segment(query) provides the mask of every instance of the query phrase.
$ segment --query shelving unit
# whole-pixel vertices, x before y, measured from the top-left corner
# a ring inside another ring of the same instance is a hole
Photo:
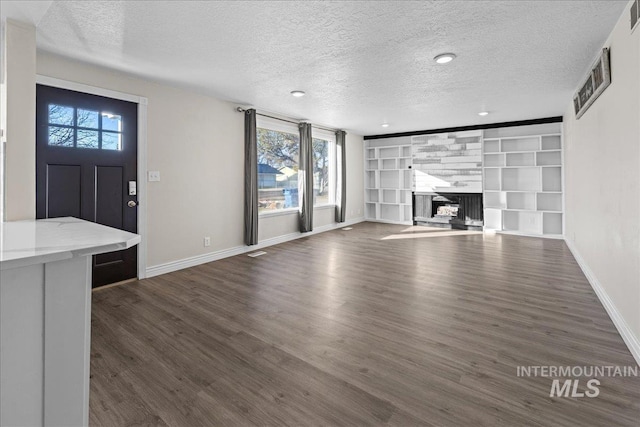
[[[545,133],[537,135],[517,135],[517,130],[501,133],[500,130],[485,131],[483,143],[483,168],[485,229],[490,229],[518,234],[558,237],[563,233],[562,141],[559,124],[557,125],[551,130],[558,133]],[[550,131],[549,124],[543,130]]]
[[[413,224],[411,192],[412,187],[411,154],[411,139],[400,139],[396,138],[389,140],[375,140],[367,141],[365,147],[365,216],[366,220],[406,224]]]

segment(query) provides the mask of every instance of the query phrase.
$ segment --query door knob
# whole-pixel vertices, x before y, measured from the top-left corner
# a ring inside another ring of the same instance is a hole
[[[137,205],[137,203],[135,201],[131,200],[129,202],[128,200],[127,206],[133,208],[131,207],[136,207]]]

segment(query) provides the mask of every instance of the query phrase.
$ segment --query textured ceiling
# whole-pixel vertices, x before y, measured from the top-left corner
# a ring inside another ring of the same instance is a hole
[[[624,1],[537,1],[363,1],[345,2],[135,1],[119,2],[53,1],[38,25],[38,45],[40,49],[192,89],[241,104],[296,117],[366,135],[546,117],[564,114],[573,92],[628,3]],[[432,58],[442,52],[455,52],[459,58],[447,65],[436,64]],[[292,98],[288,92],[295,89],[307,91],[305,98]],[[490,115],[482,119],[476,112],[488,110]],[[391,125],[384,130],[380,125],[385,121]]]
[[[42,0],[38,1],[8,1],[2,0],[0,3],[0,14],[3,23],[6,17],[16,20],[34,25],[38,25],[38,24],[50,6],[53,1],[46,1]]]

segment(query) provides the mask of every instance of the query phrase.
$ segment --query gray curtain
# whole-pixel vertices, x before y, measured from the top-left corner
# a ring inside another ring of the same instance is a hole
[[[257,158],[256,109],[250,109],[245,111],[245,197],[244,216],[245,226],[244,235],[246,245],[254,245],[258,243],[258,181]]]
[[[336,175],[337,179],[336,188],[336,200],[335,221],[339,223],[345,222],[346,218],[346,148],[345,144],[346,136],[346,131],[340,130],[336,132],[336,141],[337,171]]]
[[[307,232],[312,231],[313,225],[313,161],[312,138],[312,127],[310,123],[302,123],[299,125],[300,137],[300,141],[298,183],[300,210],[300,232]]]

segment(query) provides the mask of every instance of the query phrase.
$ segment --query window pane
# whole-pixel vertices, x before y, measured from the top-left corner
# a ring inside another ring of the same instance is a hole
[[[102,132],[102,149],[109,150],[122,150],[121,139],[121,134],[112,132]]]
[[[102,129],[105,130],[120,132],[122,131],[121,126],[122,125],[121,120],[121,116],[108,113],[102,113]]]
[[[80,148],[95,148],[95,149],[99,148],[98,137],[98,131],[93,131],[78,129],[77,132],[77,147]]]
[[[48,145],[55,146],[74,147],[73,139],[74,141],[74,129],[69,127],[49,126],[48,131]]]
[[[329,195],[329,141],[314,138],[312,143],[313,147],[314,177],[314,205],[330,204]]]
[[[72,126],[74,118],[74,107],[67,107],[59,105],[53,104],[49,104],[49,117],[48,119],[49,123],[53,124],[68,125]]]
[[[299,150],[299,136],[295,134],[258,128],[257,132],[258,156],[258,184],[259,212],[298,207],[298,172]]]
[[[99,115],[98,111],[94,111],[81,109],[77,109],[77,126],[80,127],[98,129],[99,125],[99,118],[98,120]]]

